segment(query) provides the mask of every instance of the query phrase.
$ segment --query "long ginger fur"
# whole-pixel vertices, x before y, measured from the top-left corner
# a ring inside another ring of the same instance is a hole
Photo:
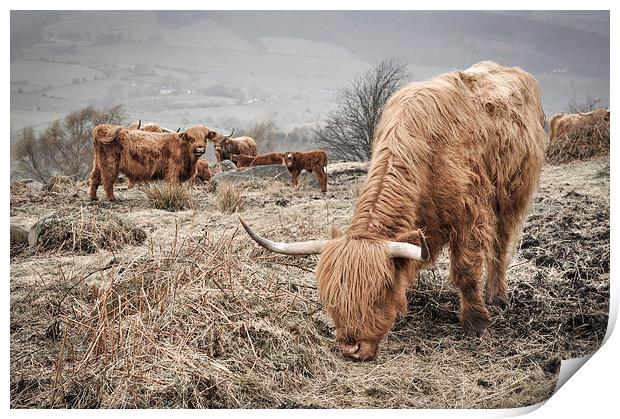
[[[406,310],[405,289],[414,283],[418,270],[433,263],[444,246],[449,246],[451,262],[450,278],[461,294],[461,324],[466,332],[480,335],[490,321],[483,297],[483,272],[486,266],[486,296],[488,302],[500,304],[507,300],[506,270],[512,248],[536,186],[544,159],[544,116],[537,82],[531,75],[517,68],[506,68],[491,62],[480,62],[467,70],[443,74],[432,80],[407,85],[395,93],[387,102],[375,132],[372,160],[367,179],[356,205],[350,226],[344,236],[333,239],[323,249],[317,273],[320,295],[335,323],[339,342],[365,339],[380,340],[390,329],[398,313]],[[389,260],[385,248],[385,240],[416,242],[419,230],[424,232],[432,258],[427,264],[399,259]]]

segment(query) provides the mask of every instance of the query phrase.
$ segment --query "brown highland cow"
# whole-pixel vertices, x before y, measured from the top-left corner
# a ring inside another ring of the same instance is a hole
[[[327,192],[327,174],[326,170],[327,162],[327,155],[325,151],[321,150],[313,150],[315,151],[299,152],[289,152],[281,154],[283,155],[286,167],[292,175],[292,185],[297,187],[299,175],[303,169],[311,173],[314,173],[318,180],[322,192]]]
[[[233,161],[238,168],[251,167],[265,165],[282,165],[284,162],[282,153],[274,153],[276,152],[255,156],[246,155],[240,154],[233,154],[231,157],[231,161]]]
[[[610,110],[603,108],[599,108],[587,113],[580,113],[570,114],[562,113],[554,115],[549,122],[549,127],[550,131],[549,136],[551,143],[575,131],[599,124],[605,124],[609,125],[610,121]]]
[[[202,126],[191,127],[182,133],[156,133],[124,128],[112,125],[99,125],[93,129],[94,153],[93,165],[90,177],[90,199],[97,199],[97,189],[102,182],[108,199],[114,201],[113,185],[119,173],[123,173],[132,184],[144,181],[164,179],[173,182],[182,182],[188,180],[195,174],[197,161],[205,153],[207,140],[213,137],[217,134]]]
[[[231,160],[232,155],[238,154],[236,155],[257,156],[257,149],[255,141],[250,137],[245,136],[233,138],[227,136],[220,139],[214,140],[215,152],[216,158],[218,162],[225,160]]]
[[[166,128],[162,127],[157,124],[153,123],[149,123],[143,124],[141,120],[132,123],[126,128],[131,129],[140,129],[144,131],[160,133],[171,133],[174,132]],[[180,131],[180,127],[176,132],[178,133]]]
[[[336,336],[342,353],[353,360],[366,360],[376,357],[379,345],[399,315],[407,310],[406,289],[414,284],[419,270],[432,264],[445,246],[449,246],[451,283],[460,291],[460,323],[467,334],[482,335],[491,320],[484,299],[491,304],[505,305],[508,300],[506,274],[512,248],[536,187],[544,160],[544,117],[537,80],[519,68],[506,68],[489,61],[476,64],[467,70],[446,73],[428,81],[409,84],[397,91],[387,102],[375,132],[371,165],[349,226],[344,234],[332,229],[331,239],[296,243],[275,243],[258,236],[243,223],[246,230],[259,244],[273,251],[288,254],[320,254],[317,276],[319,294],[336,327]],[[486,285],[482,275],[486,268]]]

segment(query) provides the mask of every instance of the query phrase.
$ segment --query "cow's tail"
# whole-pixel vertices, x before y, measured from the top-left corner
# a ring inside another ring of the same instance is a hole
[[[95,127],[92,132],[93,141],[96,143],[105,144],[109,144],[114,142],[117,140],[122,127],[118,126],[103,124]]]

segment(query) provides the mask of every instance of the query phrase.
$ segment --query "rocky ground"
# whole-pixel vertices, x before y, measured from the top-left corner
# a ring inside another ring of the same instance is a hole
[[[541,183],[509,271],[510,302],[504,311],[492,311],[493,323],[482,338],[464,337],[458,322],[458,296],[447,280],[448,260],[444,255],[433,269],[422,273],[416,290],[409,291],[409,312],[399,320],[383,344],[377,361],[355,364],[342,358],[334,342],[334,329],[319,300],[314,277],[316,257],[293,258],[270,254],[252,243],[240,226],[236,214],[220,210],[221,182],[195,186],[191,191],[191,208],[174,212],[153,208],[142,188],[127,189],[123,184],[117,186],[119,202],[89,201],[85,183],[59,182],[51,185],[11,183],[11,223],[25,228],[11,230],[11,407],[24,407],[244,407],[381,407],[440,408],[525,406],[544,400],[552,393],[558,377],[560,360],[589,354],[599,347],[606,332],[609,295],[609,158],[544,167]],[[368,166],[355,163],[334,163],[329,165],[329,191],[322,195],[311,176],[302,179],[300,188],[291,188],[286,178],[268,179],[256,175],[236,182],[242,202],[237,213],[262,234],[275,240],[324,238],[330,224],[346,227]],[[31,235],[32,247],[23,238],[39,220],[52,213],[61,221],[56,237],[45,245]]]

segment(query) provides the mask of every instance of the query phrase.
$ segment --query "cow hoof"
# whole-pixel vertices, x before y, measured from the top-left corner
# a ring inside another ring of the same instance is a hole
[[[468,336],[472,336],[481,337],[484,333],[490,323],[490,318],[487,312],[478,312],[472,311],[462,316],[461,322],[463,329],[464,333]]]
[[[90,200],[93,201],[98,201],[98,198],[95,196],[90,196]]]
[[[487,304],[499,308],[497,309],[503,310],[507,308],[508,304],[508,298],[505,296],[497,295],[487,299]]]

